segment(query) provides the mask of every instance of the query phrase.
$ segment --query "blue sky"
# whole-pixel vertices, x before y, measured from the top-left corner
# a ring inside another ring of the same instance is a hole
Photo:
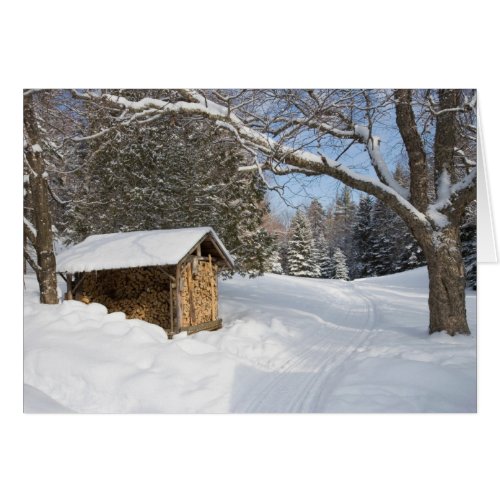
[[[291,176],[284,176],[277,178],[275,182],[271,177],[268,183],[272,185],[276,182],[284,186],[283,199],[276,191],[270,191],[268,195],[272,211],[277,214],[295,212],[294,207],[308,206],[313,198],[317,198],[325,208],[335,201],[337,195],[343,187],[342,183],[328,176],[308,177],[298,174]],[[390,169],[394,170],[398,163],[405,165],[407,161],[403,150],[401,138],[396,127],[394,113],[390,114],[383,122],[375,123],[373,128],[374,134],[381,138],[381,150]],[[360,173],[375,177],[375,174],[364,148],[358,145],[354,145],[342,156],[341,161],[347,166],[351,167]],[[335,153],[325,150],[324,153],[335,158]],[[358,199],[360,192],[354,191],[354,200]]]

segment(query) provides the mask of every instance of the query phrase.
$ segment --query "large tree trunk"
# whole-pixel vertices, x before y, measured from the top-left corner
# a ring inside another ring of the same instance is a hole
[[[53,246],[52,220],[50,212],[48,182],[47,175],[40,145],[40,135],[33,106],[33,95],[24,95],[24,132],[26,141],[25,156],[29,171],[29,185],[31,196],[33,219],[33,224],[36,230],[34,246],[37,254],[37,264],[35,269],[40,289],[40,302],[46,304],[58,304],[57,290],[56,263]]]
[[[465,299],[465,277],[464,266],[460,248],[459,228],[455,226],[449,226],[441,232],[426,234],[424,238],[418,238],[426,256],[429,276],[429,309],[430,313],[429,334],[445,330],[449,335],[462,334],[468,335],[470,332],[467,321]]]

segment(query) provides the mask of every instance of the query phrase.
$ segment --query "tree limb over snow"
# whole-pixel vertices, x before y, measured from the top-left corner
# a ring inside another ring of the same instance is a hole
[[[277,114],[276,123],[283,122],[279,128],[272,128],[269,122],[253,113],[237,113],[237,97],[242,96],[242,91],[234,97],[236,106],[231,109],[227,104],[232,98],[215,92],[214,96],[225,104],[220,104],[193,90],[182,89],[177,91],[181,97],[180,101],[172,102],[151,98],[145,98],[135,102],[121,96],[106,94],[98,96],[88,93],[83,94],[75,93],[85,99],[97,99],[110,105],[121,111],[118,123],[145,123],[166,114],[187,116],[196,115],[204,117],[227,129],[254,158],[260,153],[269,159],[264,163],[257,162],[250,168],[258,170],[267,169],[278,175],[286,175],[292,173],[300,173],[307,176],[327,175],[341,181],[349,187],[363,191],[380,199],[386,203],[408,223],[419,224],[428,227],[434,221],[425,215],[427,202],[417,203],[413,195],[411,203],[409,191],[396,180],[386,164],[380,149],[381,138],[371,134],[370,127],[352,123],[348,126],[349,118],[340,114],[340,119],[347,128],[339,128],[316,118],[315,113],[304,110],[304,118]],[[368,176],[358,174],[348,167],[322,153],[316,154],[297,147],[291,139],[304,131],[313,131],[341,140],[349,139],[365,146],[378,180]],[[463,190],[457,187],[453,193],[451,203],[462,195]],[[297,109],[305,108],[304,104],[300,100],[294,103]],[[327,117],[335,103],[329,107],[325,105]],[[313,99],[323,105],[317,95],[313,93]],[[294,135],[286,134],[293,128]],[[425,158],[419,162],[425,166]],[[98,133],[101,135],[113,129]],[[472,186],[467,186],[467,190],[472,190]],[[280,140],[275,138],[282,133]]]
[[[142,119],[166,114],[191,115],[200,115],[219,124],[225,123],[226,128],[235,134],[242,145],[254,151],[258,151],[282,164],[287,165],[290,169],[272,169],[277,175],[284,175],[291,172],[309,175],[328,175],[342,181],[350,187],[364,191],[386,201],[404,219],[416,220],[425,223],[425,216],[407,201],[408,191],[395,181],[384,161],[379,149],[380,138],[369,135],[367,128],[359,125],[350,130],[343,130],[328,126],[327,124],[311,121],[309,125],[338,138],[354,138],[365,145],[379,178],[378,182],[370,177],[357,174],[341,164],[322,155],[300,150],[274,140],[268,135],[245,124],[243,120],[225,106],[205,98],[194,90],[184,90],[179,92],[189,101],[166,102],[158,99],[147,98],[134,102],[120,96],[104,94],[99,98],[127,112],[126,117],[140,123]],[[87,93],[82,97],[88,99],[93,97]],[[75,92],[76,97],[82,95]]]

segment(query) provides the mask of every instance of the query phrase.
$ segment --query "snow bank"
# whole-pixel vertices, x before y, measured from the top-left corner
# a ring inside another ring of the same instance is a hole
[[[46,396],[46,403],[31,404],[33,397],[28,393],[26,411],[48,411],[65,409],[78,412],[174,412],[178,413],[273,412],[470,412],[476,411],[475,333],[468,337],[450,337],[445,334],[427,335],[427,271],[423,268],[389,276],[349,282],[270,275],[252,280],[237,278],[221,282],[221,312],[225,327],[218,332],[203,332],[169,341],[161,328],[138,320],[126,320],[121,313],[108,314],[104,306],[68,301],[60,305],[43,305],[36,303],[35,280],[28,280],[25,304],[25,382],[36,389],[38,400]],[[470,328],[475,331],[475,292],[467,292]]]
[[[226,397],[219,388],[229,380],[235,364],[209,346],[189,337],[175,342],[169,341],[160,327],[137,320],[126,320],[123,313],[108,313],[105,307],[99,304],[86,304],[76,301],[67,301],[60,305],[46,306],[36,304],[29,300],[25,306],[25,339],[24,381],[49,396],[63,406],[79,412],[176,412],[215,411],[225,404],[217,402]]]

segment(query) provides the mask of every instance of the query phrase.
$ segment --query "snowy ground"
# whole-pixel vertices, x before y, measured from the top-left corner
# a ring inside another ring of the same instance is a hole
[[[169,341],[160,328],[138,320],[126,320],[122,313],[108,314],[104,306],[70,301],[54,306],[37,304],[34,279],[28,277],[26,283],[24,349],[25,412],[175,412],[179,413],[312,412],[476,412],[476,293],[467,293],[468,316],[473,335],[450,337],[443,333],[427,336],[427,272],[424,268],[395,275],[347,282],[270,275],[252,280],[238,278],[221,282],[221,313],[226,327],[217,332],[205,332]]]

